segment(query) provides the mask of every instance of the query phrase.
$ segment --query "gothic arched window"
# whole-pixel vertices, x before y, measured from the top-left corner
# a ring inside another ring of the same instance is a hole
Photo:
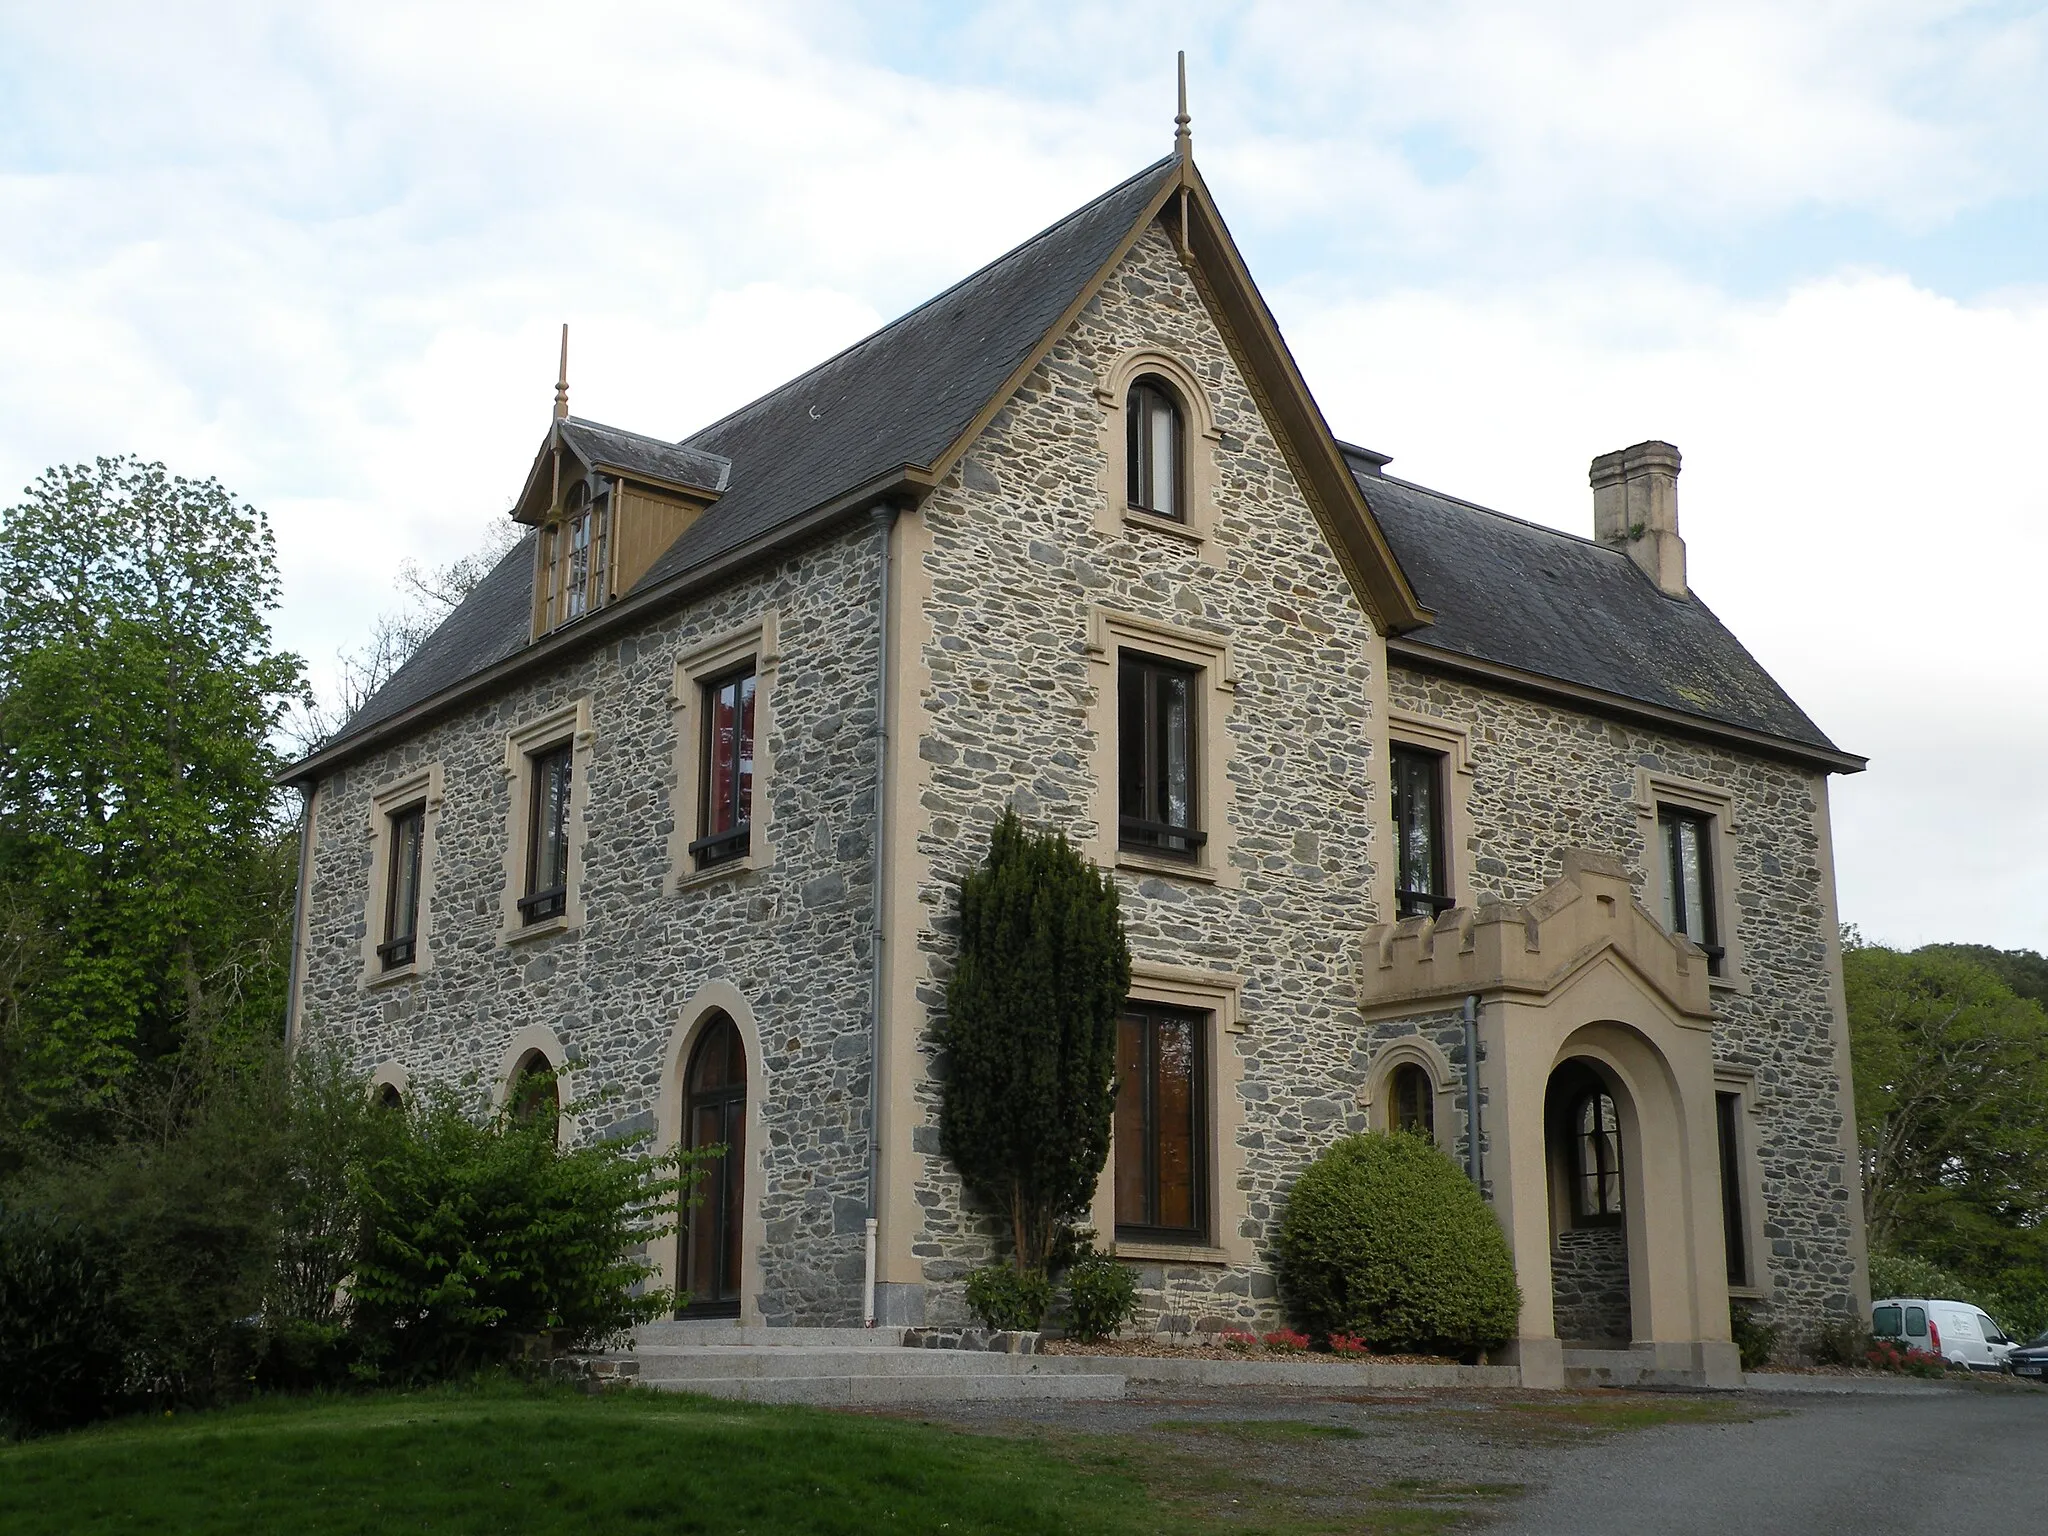
[[[524,1126],[544,1120],[559,1134],[560,1097],[556,1076],[548,1059],[538,1050],[526,1053],[514,1070],[507,1097],[507,1107],[514,1120]]]
[[[1574,1170],[1576,1213],[1581,1221],[1596,1223],[1621,1219],[1623,1212],[1621,1145],[1618,1116],[1613,1098],[1603,1089],[1592,1089],[1579,1098],[1572,1112],[1576,1166]]]
[[[1168,385],[1156,375],[1146,375],[1132,384],[1126,402],[1127,503],[1133,508],[1176,520],[1186,520],[1186,440],[1185,413]]]

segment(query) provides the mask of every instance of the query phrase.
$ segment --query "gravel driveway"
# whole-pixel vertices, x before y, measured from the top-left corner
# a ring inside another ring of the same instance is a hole
[[[1543,1536],[1712,1532],[1720,1536],[1807,1536],[2048,1531],[2048,1390],[1989,1383],[1979,1389],[1932,1387],[1887,1392],[1765,1391],[1710,1394],[1601,1391],[1570,1393],[1430,1392],[1304,1397],[1270,1389],[1169,1390],[1116,1402],[954,1405],[916,1414],[983,1432],[1040,1437],[1082,1460],[1138,1476],[1159,1494],[1209,1513],[1292,1529],[1376,1531],[1451,1527]]]

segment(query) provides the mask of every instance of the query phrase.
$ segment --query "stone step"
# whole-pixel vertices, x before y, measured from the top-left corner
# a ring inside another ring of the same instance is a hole
[[[746,1326],[723,1320],[669,1319],[643,1324],[634,1331],[635,1346],[736,1346],[778,1348],[856,1347],[867,1348],[898,1348],[904,1344],[904,1327],[859,1327],[777,1328]]]
[[[1690,1386],[1698,1384],[1690,1371],[1671,1369],[1661,1365],[1654,1350],[1567,1348],[1562,1351],[1564,1382],[1569,1386],[1628,1387]]]
[[[640,1379],[647,1383],[769,1377],[828,1376],[964,1377],[1066,1374],[1044,1357],[953,1350],[907,1349],[879,1350],[861,1346],[824,1346],[808,1348],[755,1347],[728,1345],[644,1345],[632,1351]],[[1095,1371],[1104,1372],[1104,1363],[1096,1363]]]
[[[1068,1373],[1010,1374],[987,1372],[963,1375],[916,1375],[866,1374],[758,1376],[648,1380],[645,1384],[655,1389],[754,1402],[832,1406],[913,1406],[925,1403],[975,1401],[1114,1400],[1124,1396],[1124,1379],[1121,1375]]]

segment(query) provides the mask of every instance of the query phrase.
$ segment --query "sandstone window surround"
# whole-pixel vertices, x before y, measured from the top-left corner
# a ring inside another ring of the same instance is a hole
[[[1764,1224],[1764,1206],[1757,1149],[1761,1142],[1755,1074],[1748,1068],[1717,1063],[1714,1070],[1718,1138],[1722,1173],[1724,1238],[1731,1229],[1740,1236],[1740,1264],[1730,1255],[1728,1292],[1736,1300],[1765,1300],[1770,1296],[1769,1246]]]
[[[695,644],[677,659],[669,702],[676,727],[675,787],[672,794],[668,884],[670,893],[702,883],[772,866],[774,852],[771,813],[773,715],[779,663],[777,610],[769,608],[750,623]],[[704,836],[707,805],[707,749],[711,724],[707,686],[749,667],[753,670],[752,759],[748,836],[744,852],[705,863],[690,848]]]
[[[554,1073],[553,1091],[561,1112],[556,1136],[560,1145],[573,1145],[580,1127],[566,1112],[576,1101],[575,1084],[567,1052],[552,1027],[535,1024],[522,1027],[513,1034],[502,1051],[492,1078],[492,1110],[518,1110],[516,1096],[523,1080],[539,1070]]]
[[[374,1103],[390,1107],[401,1107],[410,1096],[409,1074],[403,1065],[393,1060],[386,1060],[372,1071],[368,1086],[369,1094]]]
[[[1743,948],[1736,897],[1736,855],[1742,830],[1735,816],[1733,793],[1719,786],[1640,768],[1636,770],[1635,807],[1649,885],[1646,904],[1668,928],[1666,901],[1670,878],[1666,832],[1661,820],[1667,809],[1702,817],[1707,824],[1707,852],[1711,865],[1712,934],[1723,952],[1717,965],[1709,969],[1710,988],[1746,994],[1752,989],[1743,967]]]
[[[1241,1185],[1243,1158],[1242,1052],[1246,1027],[1241,1010],[1242,978],[1232,973],[1133,958],[1130,1000],[1135,1008],[1151,1006],[1182,1012],[1197,1019],[1203,1076],[1200,1188],[1206,1205],[1202,1213],[1207,1242],[1158,1241],[1150,1237],[1117,1238],[1117,1137],[1098,1183],[1089,1218],[1111,1253],[1126,1260],[1244,1267],[1257,1262],[1253,1245],[1243,1232],[1249,1214],[1248,1197]]]
[[[431,970],[435,872],[435,846],[444,797],[442,766],[436,761],[385,783],[372,792],[366,831],[370,849],[368,887],[361,950],[360,986],[371,987],[413,978]],[[410,958],[388,965],[383,950],[392,934],[394,899],[403,899],[403,880],[394,880],[394,858],[405,851],[400,845],[401,818],[416,807],[420,812],[417,848],[417,876],[412,893],[413,928]]]
[[[591,758],[595,739],[589,695],[584,695],[507,734],[503,774],[507,785],[507,825],[499,943],[516,943],[580,929],[584,916],[581,895]],[[562,833],[566,847],[566,870],[559,912],[529,923],[520,903],[527,894],[538,826],[535,812],[537,767],[551,749],[564,745],[569,748],[569,797]]]
[[[1102,410],[1102,449],[1105,467],[1097,520],[1098,531],[1113,537],[1162,537],[1201,551],[1205,560],[1221,563],[1213,543],[1219,448],[1222,440],[1208,391],[1190,370],[1169,352],[1139,348],[1122,354],[1098,379],[1094,396]],[[1142,383],[1163,389],[1180,411],[1180,516],[1168,516],[1131,504],[1130,432],[1127,417],[1133,389]]]
[[[1368,1068],[1358,1098],[1372,1130],[1386,1132],[1398,1129],[1397,1079],[1405,1072],[1420,1072],[1431,1094],[1429,1136],[1446,1154],[1456,1157],[1460,1125],[1458,1101],[1462,1091],[1461,1077],[1434,1042],[1425,1036],[1418,1034],[1392,1040],[1379,1047]]]
[[[1098,865],[1231,886],[1238,882],[1231,856],[1235,846],[1235,791],[1229,777],[1230,717],[1235,705],[1237,680],[1229,637],[1096,606],[1090,609],[1088,651],[1093,688],[1085,725],[1092,745],[1090,766],[1091,812],[1096,831],[1083,849]],[[1120,836],[1119,665],[1124,652],[1180,665],[1194,673],[1194,826],[1205,838],[1188,856],[1123,847]]]
[[[1442,889],[1438,894],[1455,906],[1468,907],[1473,904],[1471,885],[1473,837],[1470,802],[1474,776],[1469,725],[1441,717],[1394,709],[1388,713],[1389,762],[1388,771],[1388,891],[1394,892],[1400,877],[1400,830],[1394,821],[1393,749],[1405,747],[1433,754],[1439,759],[1436,814],[1442,872]],[[1396,920],[1401,916],[1397,894],[1391,907]]]

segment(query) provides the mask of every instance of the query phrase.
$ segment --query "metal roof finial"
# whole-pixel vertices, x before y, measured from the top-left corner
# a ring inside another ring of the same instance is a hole
[[[1185,50],[1180,50],[1177,55],[1178,93],[1178,111],[1175,121],[1175,149],[1181,159],[1190,159],[1192,155],[1192,141],[1190,129],[1191,118],[1188,112],[1185,59]]]
[[[569,417],[567,364],[568,348],[568,325],[566,321],[562,326],[559,373],[555,391],[554,416],[558,421]]]

